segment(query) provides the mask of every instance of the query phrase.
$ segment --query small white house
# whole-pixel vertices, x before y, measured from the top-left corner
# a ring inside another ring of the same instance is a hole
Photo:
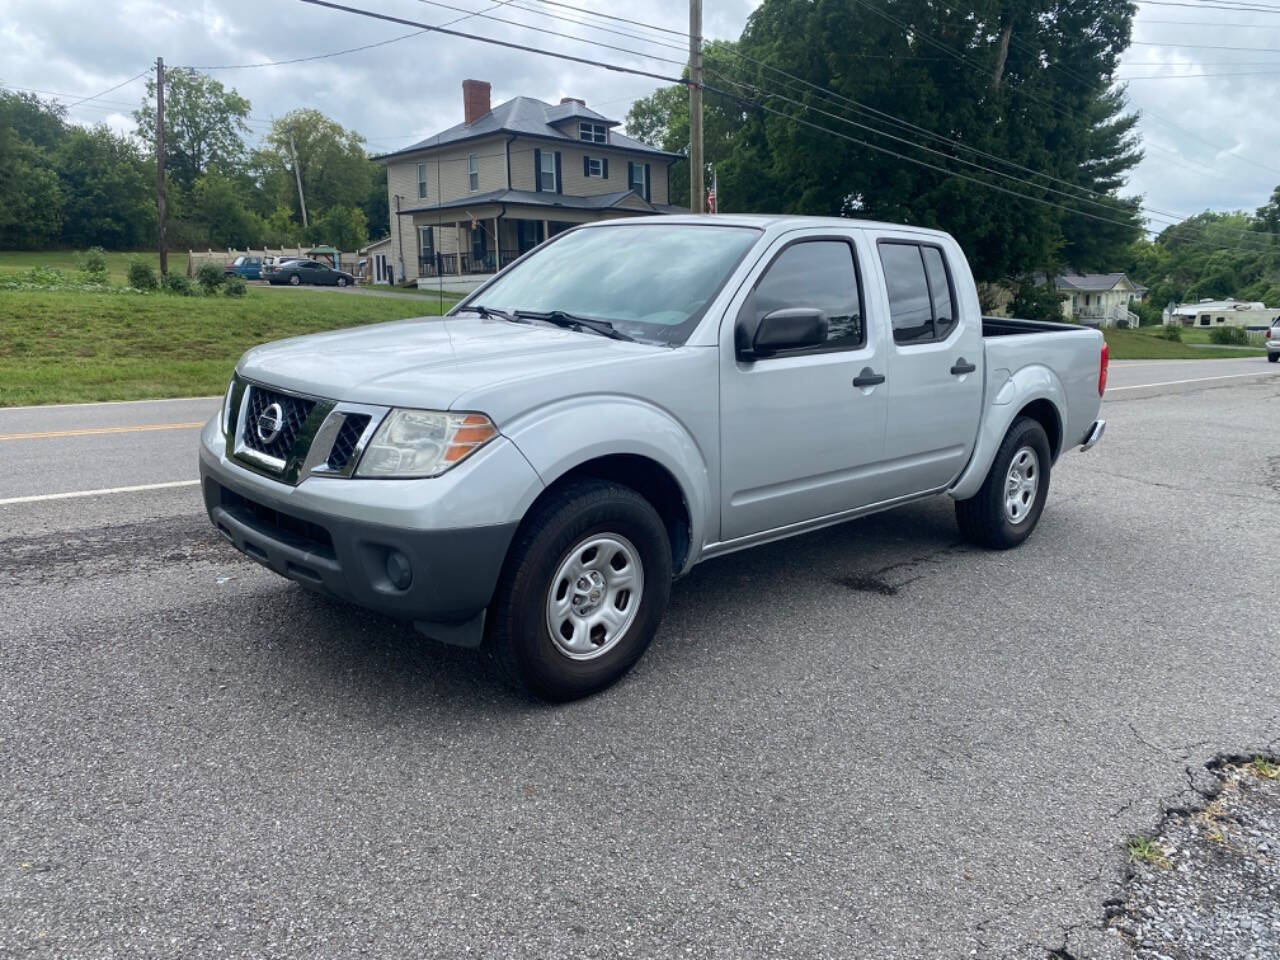
[[[1104,327],[1115,326],[1121,322],[1133,326],[1138,326],[1138,317],[1130,309],[1130,303],[1145,294],[1145,288],[1140,288],[1122,273],[1096,274],[1066,273],[1055,277],[1055,290],[1063,296],[1062,309],[1064,316],[1084,325]]]
[[[1211,328],[1218,326],[1235,326],[1260,329],[1269,326],[1280,313],[1280,307],[1268,307],[1261,301],[1244,301],[1228,298],[1224,300],[1205,299],[1192,303],[1176,304],[1163,310],[1164,325],[1181,325],[1185,327]]]

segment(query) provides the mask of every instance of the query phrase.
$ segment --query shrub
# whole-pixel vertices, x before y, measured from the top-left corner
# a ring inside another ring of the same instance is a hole
[[[1130,304],[1130,309],[1139,316],[1140,326],[1149,326],[1161,324],[1163,321],[1163,314],[1161,309],[1149,303],[1139,302],[1135,301]]]
[[[237,275],[232,275],[225,278],[225,294],[230,297],[243,297],[247,291],[247,285],[245,280],[241,277]]]
[[[196,291],[190,279],[184,274],[173,272],[164,277],[164,287],[167,292],[177,295],[184,296],[191,296],[195,295]]]
[[[135,258],[130,261],[128,269],[128,282],[129,286],[139,290],[154,290],[158,285],[156,269],[148,260],[141,258]]]
[[[106,284],[108,277],[108,267],[106,255],[102,247],[95,246],[77,255],[78,268],[88,282]]]
[[[218,287],[224,282],[225,276],[223,267],[211,262],[201,264],[196,273],[196,281],[205,293],[210,295],[216,293]]]
[[[1161,337],[1167,340],[1175,342],[1181,342],[1183,338],[1183,328],[1180,322],[1176,322],[1164,326],[1160,334]]]
[[[1131,326],[1130,321],[1126,318],[1121,318],[1116,321],[1116,327],[1119,329],[1129,329]]]
[[[1248,333],[1243,327],[1229,326],[1214,327],[1210,332],[1210,339],[1212,343],[1226,345],[1249,345],[1249,339]]]

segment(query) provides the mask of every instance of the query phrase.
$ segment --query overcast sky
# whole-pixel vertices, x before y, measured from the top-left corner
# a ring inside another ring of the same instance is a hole
[[[1141,111],[1146,158],[1130,182],[1151,209],[1186,215],[1207,209],[1254,209],[1267,200],[1280,175],[1280,15],[1142,4],[1123,69],[1133,107]],[[196,0],[187,4],[146,0],[7,0],[0,28],[0,84],[55,96],[67,103],[102,91],[148,68],[158,54],[169,64],[207,67],[307,57],[403,36],[411,29],[289,0]],[[271,119],[299,106],[314,106],[364,135],[375,152],[394,150],[462,120],[461,81],[468,76],[492,82],[494,104],[518,94],[553,101],[575,95],[607,115],[623,118],[633,100],[662,85],[655,81],[429,33],[344,56],[279,66],[210,71],[251,100],[254,135],[264,132]],[[621,23],[603,21],[537,0],[443,0],[453,10],[415,0],[348,0],[349,4],[441,26],[473,10],[683,61],[681,52],[547,18],[535,10],[653,37],[680,46],[681,39]],[[471,16],[457,28],[675,75],[681,65],[596,48]],[[575,6],[614,13],[653,26],[688,30],[685,0],[630,0],[626,3],[565,0]],[[144,93],[143,79],[71,109],[73,120],[131,130],[130,114]],[[757,3],[752,0],[705,0],[706,36],[734,39]],[[1259,48],[1258,52],[1203,47]]]

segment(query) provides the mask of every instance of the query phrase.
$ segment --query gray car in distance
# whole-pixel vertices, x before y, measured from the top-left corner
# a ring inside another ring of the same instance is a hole
[[[488,648],[507,674],[538,697],[562,701],[592,693],[619,679],[646,650],[665,611],[672,581],[703,560],[925,498],[950,495],[963,536],[990,549],[1017,546],[1034,530],[1046,502],[1052,469],[1063,451],[1095,445],[1105,426],[1097,417],[1106,380],[1107,350],[1098,331],[1065,324],[983,318],[973,277],[959,245],[940,231],[853,220],[721,215],[658,217],[590,224],[558,235],[516,261],[441,318],[409,320],[293,339],[249,350],[238,364],[220,413],[201,432],[200,467],[207,512],[224,537],[251,558],[296,582],[400,619],[441,641]]]

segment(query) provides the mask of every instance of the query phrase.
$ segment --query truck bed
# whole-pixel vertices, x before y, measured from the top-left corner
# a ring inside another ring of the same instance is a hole
[[[983,317],[982,322],[983,336],[987,338],[1030,334],[1035,333],[1051,333],[1057,331],[1078,331],[1084,329],[1092,329],[1074,324],[999,317]]]

